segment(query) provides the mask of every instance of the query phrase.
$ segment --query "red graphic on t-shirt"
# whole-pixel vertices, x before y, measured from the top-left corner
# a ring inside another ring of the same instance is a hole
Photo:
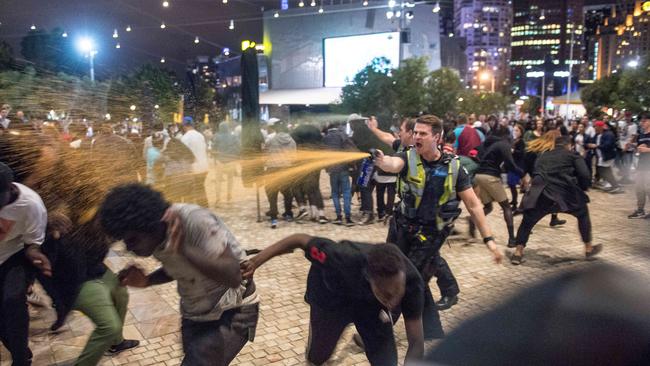
[[[0,218],[0,241],[3,241],[6,237],[11,231],[15,223],[15,221],[2,218]]]
[[[312,247],[310,251],[310,256],[315,260],[323,264],[325,263],[327,257],[326,253],[321,251],[316,247]]]

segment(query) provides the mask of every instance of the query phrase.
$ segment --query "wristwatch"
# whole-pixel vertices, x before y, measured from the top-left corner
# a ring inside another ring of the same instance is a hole
[[[488,242],[493,241],[494,241],[494,237],[493,236],[489,236],[484,238],[483,239],[484,244],[488,244]]]

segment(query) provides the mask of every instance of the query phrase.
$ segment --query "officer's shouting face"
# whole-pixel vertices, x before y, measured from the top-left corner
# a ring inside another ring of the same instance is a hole
[[[434,152],[438,145],[440,141],[441,133],[432,134],[432,126],[427,124],[421,123],[416,123],[414,131],[414,139],[416,151],[419,155],[429,155]]]

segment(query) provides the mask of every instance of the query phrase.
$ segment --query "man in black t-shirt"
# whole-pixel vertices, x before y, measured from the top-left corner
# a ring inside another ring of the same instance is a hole
[[[453,226],[453,221],[460,215],[459,200],[463,201],[497,263],[501,261],[502,255],[495,243],[483,212],[483,205],[472,189],[469,176],[455,156],[443,154],[438,147],[442,142],[442,122],[436,116],[426,115],[419,117],[416,121],[414,132],[415,147],[391,157],[385,156],[380,150],[375,158],[375,165],[386,172],[399,173],[399,192],[401,201],[396,210],[396,224],[395,242],[419,270],[426,285],[436,272],[440,248],[447,238]],[[428,284],[425,288],[425,301],[423,315],[424,333],[425,339],[440,338],[443,334],[438,313]]]
[[[397,352],[392,327],[393,314],[401,312],[404,316],[407,338],[409,343],[405,361],[421,360],[423,353],[424,343],[422,323],[422,314],[424,298],[424,284],[417,270],[395,245],[389,244],[367,244],[344,241],[337,243],[325,238],[314,237],[304,234],[294,234],[270,246],[242,265],[243,276],[247,278],[252,276],[256,268],[277,255],[288,253],[300,247],[311,264],[307,281],[306,300],[310,306],[310,335],[306,353],[308,361],[319,366],[330,358],[343,331],[348,324],[354,323],[363,341],[366,354],[371,365],[397,365]]]
[[[646,215],[645,210],[646,196],[650,196],[650,116],[646,115],[641,119],[640,126],[640,130],[637,139],[637,153],[639,154],[639,158],[637,170],[636,183],[637,209],[634,213],[627,217],[632,219],[641,218],[650,218],[650,215]]]

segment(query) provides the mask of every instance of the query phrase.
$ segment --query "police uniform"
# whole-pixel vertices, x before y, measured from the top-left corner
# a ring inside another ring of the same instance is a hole
[[[439,251],[451,231],[453,222],[460,215],[459,200],[456,194],[472,187],[469,175],[456,156],[443,153],[439,160],[431,162],[421,159],[414,149],[409,149],[395,155],[404,160],[405,164],[399,175],[398,183],[398,191],[401,201],[397,204],[387,240],[396,244],[420,272],[426,284],[435,274],[442,296],[456,296],[459,292],[458,284],[445,260],[440,256]],[[438,338],[444,336],[439,316],[428,284],[425,288],[425,299],[423,321],[425,339]]]

